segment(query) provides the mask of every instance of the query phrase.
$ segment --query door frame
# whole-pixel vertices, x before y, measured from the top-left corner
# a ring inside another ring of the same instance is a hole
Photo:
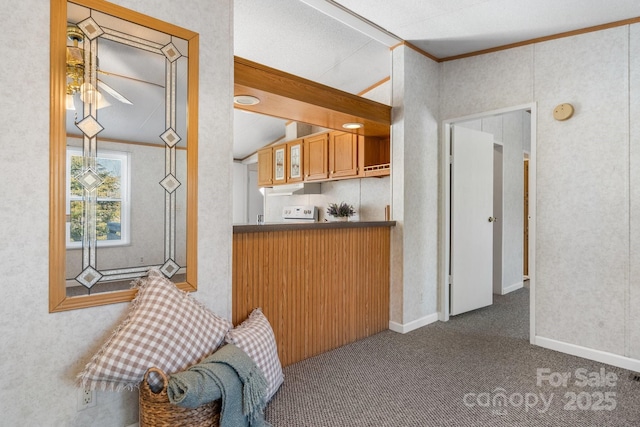
[[[442,195],[440,231],[441,262],[440,266],[439,303],[440,309],[438,313],[439,321],[448,321],[450,316],[449,272],[451,244],[450,240],[451,212],[451,165],[450,161],[451,145],[451,126],[458,122],[473,120],[509,113],[521,110],[531,110],[531,144],[529,156],[529,201],[528,205],[529,221],[529,278],[530,300],[530,343],[534,344],[535,336],[535,292],[536,270],[536,172],[536,139],[537,103],[533,102],[506,108],[488,111],[462,117],[447,119],[442,121],[440,168],[441,172],[441,186],[440,190]]]

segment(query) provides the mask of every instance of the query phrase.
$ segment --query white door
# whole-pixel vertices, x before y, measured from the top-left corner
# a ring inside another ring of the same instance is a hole
[[[450,296],[452,316],[492,304],[493,258],[493,164],[493,135],[487,133],[452,125],[451,143],[452,147],[451,206],[451,289]]]
[[[247,212],[249,216],[245,219],[247,224],[255,224],[257,219],[257,215],[264,214],[264,197],[260,191],[258,184],[258,178],[257,163],[255,163],[248,166],[248,184],[247,188],[248,206]]]

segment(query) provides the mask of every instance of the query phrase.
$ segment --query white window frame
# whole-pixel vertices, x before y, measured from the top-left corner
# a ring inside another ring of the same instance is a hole
[[[126,246],[130,245],[130,153],[124,151],[106,150],[99,150],[96,158],[116,159],[122,162],[120,182],[121,186],[120,190],[121,196],[119,199],[114,199],[98,198],[99,201],[119,200],[121,204],[120,231],[121,238],[117,240],[97,240],[97,247],[111,247]],[[67,146],[66,171],[66,198],[65,207],[67,218],[70,218],[71,213],[71,201],[82,199],[80,197],[71,195],[71,158],[78,156],[82,157],[83,153],[82,148],[73,146]],[[65,240],[67,249],[78,249],[82,248],[82,242],[70,241],[71,222],[70,219],[66,222]]]

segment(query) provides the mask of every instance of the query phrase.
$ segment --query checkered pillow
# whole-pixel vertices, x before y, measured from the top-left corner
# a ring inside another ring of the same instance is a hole
[[[183,370],[214,352],[223,342],[225,334],[232,326],[231,322],[216,315],[165,278],[159,270],[150,270],[149,277],[137,281],[138,292],[132,303],[128,316],[78,376],[78,384],[88,389],[99,388],[105,390],[130,390],[138,386],[148,368],[156,367],[169,374]],[[150,373],[148,378],[151,389],[160,390],[163,384],[160,377]]]
[[[269,401],[278,389],[284,380],[281,363],[278,356],[277,347],[274,334],[269,322],[262,312],[261,308],[255,308],[247,319],[234,329],[227,332],[225,342],[233,344],[242,349],[254,362],[262,371],[268,383],[266,401]]]

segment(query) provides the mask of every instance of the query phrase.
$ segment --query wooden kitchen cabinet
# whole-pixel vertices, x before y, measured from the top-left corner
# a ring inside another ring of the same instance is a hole
[[[329,137],[328,133],[323,133],[318,135],[312,136],[304,139],[304,147],[303,151],[304,157],[303,165],[304,169],[304,177],[305,181],[312,181],[325,180],[329,177],[328,170],[328,145]]]
[[[364,177],[378,177],[390,175],[390,138],[364,137],[359,137],[358,160],[359,176]]]
[[[281,184],[285,184],[287,181],[287,164],[286,147],[286,143],[281,145],[272,147],[273,153],[273,179],[272,183],[275,185]]]
[[[342,179],[386,176],[390,175],[390,138],[369,137],[341,131],[325,132],[262,149],[258,151],[258,185],[262,187],[288,183],[336,180]]]
[[[304,148],[303,139],[293,141],[286,143],[287,169],[287,182],[290,183],[301,182],[304,178],[303,162],[304,158],[303,156]]]
[[[346,132],[334,131],[329,134],[329,178],[353,177],[358,175],[358,135]]]
[[[262,149],[257,152],[258,156],[258,185],[259,187],[298,182],[303,181],[303,139]]]
[[[273,151],[271,147],[262,149],[257,152],[258,158],[258,187],[271,186],[273,183]]]

